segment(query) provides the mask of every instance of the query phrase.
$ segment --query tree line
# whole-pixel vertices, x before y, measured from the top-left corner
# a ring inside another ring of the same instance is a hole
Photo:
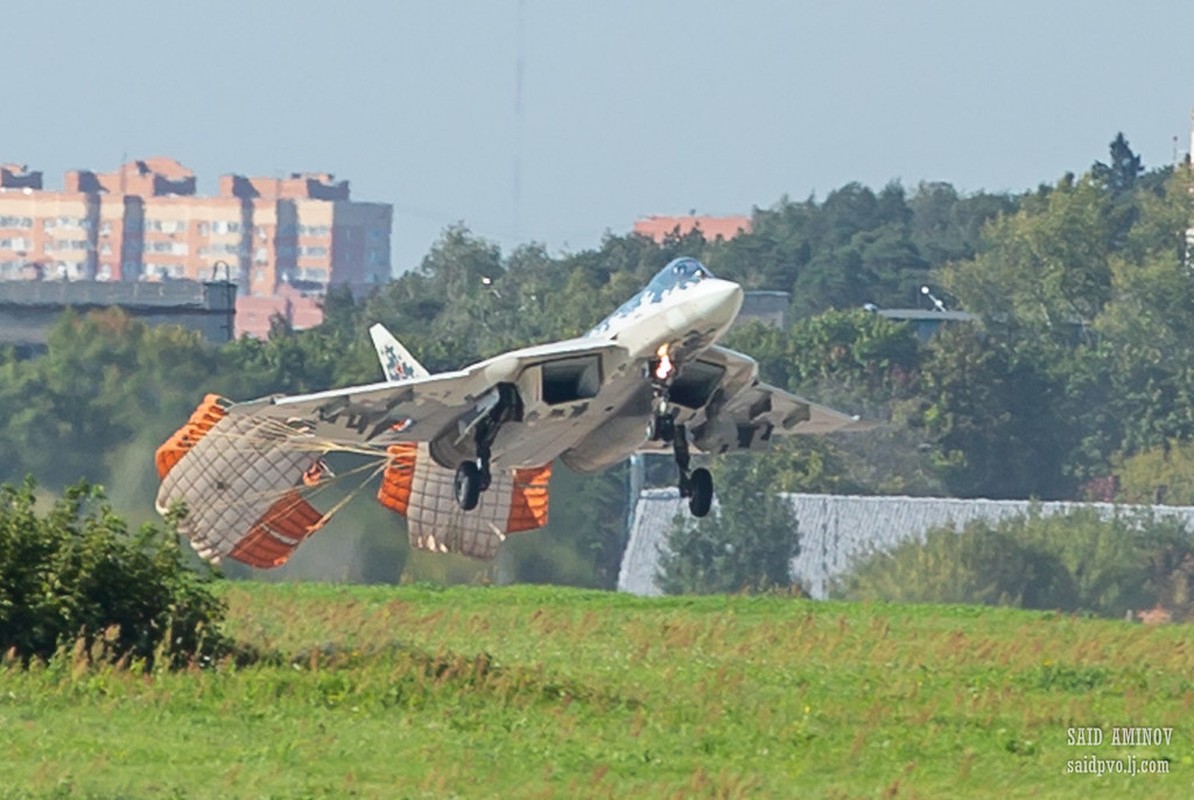
[[[0,481],[17,482],[30,473],[45,487],[58,489],[82,478],[101,484],[134,519],[148,518],[156,485],[151,454],[209,390],[240,400],[272,393],[311,391],[377,380],[380,372],[366,329],[378,321],[391,328],[430,370],[453,369],[511,348],[582,333],[628,297],[674,256],[690,255],[746,288],[790,291],[793,322],[786,331],[751,323],[733,331],[728,344],[758,358],[763,378],[823,402],[884,421],[876,433],[787,442],[752,469],[760,489],[1012,498],[1194,501],[1194,485],[1181,465],[1194,458],[1194,293],[1186,249],[1192,191],[1189,168],[1146,170],[1121,135],[1104,162],[1023,193],[961,193],[947,183],[890,184],[879,190],[851,183],[825,195],[753,209],[751,230],[726,241],[677,231],[660,243],[642,236],[607,234],[595,248],[555,254],[534,243],[506,253],[461,225],[447,228],[417,268],[360,299],[336,288],[325,297],[325,320],[316,328],[295,332],[278,319],[267,342],[245,338],[217,347],[180,328],[149,328],[117,311],[64,316],[54,328],[46,355],[26,361],[0,349]],[[512,540],[507,558],[486,577],[613,586],[626,530],[625,466],[585,480],[557,469],[552,522],[546,532]],[[369,512],[360,546],[375,566],[366,579],[475,578],[478,568],[449,560],[432,563],[406,551],[401,523]],[[976,322],[949,324],[925,342],[910,328],[862,308],[924,307],[919,287],[928,284],[953,308],[974,313]],[[647,471],[670,485],[672,466],[663,462]]]

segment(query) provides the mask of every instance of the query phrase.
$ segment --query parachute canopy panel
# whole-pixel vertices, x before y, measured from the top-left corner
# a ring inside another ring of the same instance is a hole
[[[155,503],[159,513],[166,514],[175,503],[185,502],[186,513],[177,526],[201,557],[216,563],[227,557],[260,568],[278,567],[288,559],[295,548],[320,527],[325,517],[302,495],[311,493],[326,473],[318,444],[302,429],[269,418],[229,414],[227,402],[209,395],[192,417],[157,453],[157,464],[163,480]]]
[[[480,559],[493,559],[507,534],[535,529],[546,525],[548,518],[548,485],[551,473],[551,464],[531,469],[495,471],[489,489],[482,493],[477,508],[463,512],[456,500],[454,490],[455,471],[440,466],[433,460],[426,444],[402,443],[388,447],[389,461],[384,472],[377,498],[382,505],[407,518],[409,540],[412,547],[437,553],[456,553]]]

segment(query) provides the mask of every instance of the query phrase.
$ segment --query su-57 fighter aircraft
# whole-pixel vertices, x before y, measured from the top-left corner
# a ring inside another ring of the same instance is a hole
[[[181,499],[187,508],[178,526],[201,555],[213,561],[228,557],[263,569],[278,565],[347,501],[342,496],[324,512],[316,508],[334,482],[359,475],[361,484],[380,472],[379,502],[407,518],[410,541],[417,548],[490,558],[507,535],[546,524],[551,464],[556,460],[581,473],[595,473],[640,452],[672,451],[677,466],[679,491],[696,517],[709,513],[714,484],[707,468],[691,469],[690,454],[752,451],[766,447],[775,436],[825,433],[866,427],[857,420],[761,382],[753,359],[715,344],[736,318],[744,296],[739,284],[717,278],[694,258],[679,258],[667,265],[647,286],[582,337],[512,351],[453,372],[430,375],[382,325],[370,329],[387,380],[377,383],[297,396],[276,396],[236,404],[210,394],[188,423],[158,450],[156,461],[162,483],[156,506],[163,515]],[[334,476],[323,457],[336,451],[365,455],[366,466]]]

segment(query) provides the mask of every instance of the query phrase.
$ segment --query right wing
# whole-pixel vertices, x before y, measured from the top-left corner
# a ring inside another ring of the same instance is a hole
[[[617,343],[603,340],[574,339],[510,352],[460,370],[395,382],[376,383],[296,396],[277,396],[234,405],[228,413],[262,415],[301,426],[320,439],[336,444],[378,447],[399,442],[431,442],[444,435],[463,434],[474,421],[491,409],[499,385],[515,385],[526,408],[545,404],[561,406],[593,397],[602,385],[605,356],[625,353]],[[547,379],[541,376],[560,366],[559,372],[576,386],[578,398],[571,401],[550,396]]]

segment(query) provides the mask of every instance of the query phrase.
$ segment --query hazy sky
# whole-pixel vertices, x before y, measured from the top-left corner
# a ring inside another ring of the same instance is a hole
[[[423,0],[114,2],[9,2],[3,9],[4,82],[0,97],[0,162],[16,161],[44,171],[52,188],[70,168],[112,169],[126,156],[172,155],[197,172],[202,192],[214,192],[219,174],[281,175],[294,171],[328,171],[351,181],[354,198],[394,204],[394,271],[416,265],[444,226],[458,220],[504,247],[534,239],[554,251],[592,248],[606,230],[624,234],[639,216],[654,213],[737,213],[859,181],[877,188],[895,178],[911,187],[922,180],[947,180],[963,190],[1021,190],[1106,158],[1108,142],[1121,130],[1150,168],[1188,150],[1194,86],[1194,2],[1169,0],[1132,4],[1100,0],[971,2],[624,0],[579,2]],[[521,49],[521,116],[515,90]]]

